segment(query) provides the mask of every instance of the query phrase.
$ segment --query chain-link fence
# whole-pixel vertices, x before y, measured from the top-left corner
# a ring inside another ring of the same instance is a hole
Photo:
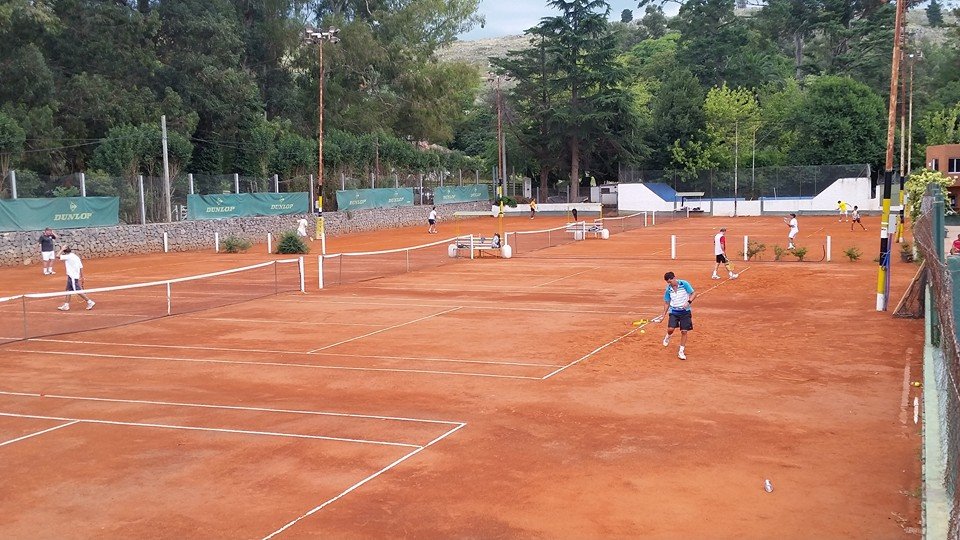
[[[929,309],[932,318],[928,323],[930,327],[932,344],[939,349],[940,354],[934,354],[934,372],[939,402],[925,403],[926,410],[931,411],[939,410],[939,423],[940,439],[925,443],[940,445],[945,458],[945,469],[942,481],[950,501],[949,538],[960,538],[960,497],[957,491],[960,486],[960,390],[960,347],[957,340],[958,322],[954,317],[960,310],[960,299],[954,295],[955,287],[950,266],[944,257],[944,229],[943,220],[938,218],[943,215],[943,201],[927,195],[922,202],[923,213],[914,224],[914,239],[916,246],[924,261],[931,302]]]

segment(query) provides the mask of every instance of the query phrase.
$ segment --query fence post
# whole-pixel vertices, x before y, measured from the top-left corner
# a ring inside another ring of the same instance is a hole
[[[340,174],[341,184],[341,190],[345,190],[345,175],[342,171]]]
[[[749,245],[748,236],[744,234],[743,241],[743,258],[744,262],[749,260],[748,249]]]
[[[462,169],[458,169],[458,184],[461,188],[463,185],[463,180]]]
[[[234,177],[235,193],[238,194],[240,193],[239,174],[234,172],[233,177]]]
[[[164,231],[163,236],[163,245],[164,253],[166,253],[169,251],[168,238],[168,233]]]
[[[832,238],[829,234],[826,238],[826,261],[831,263],[832,257]]]
[[[419,173],[419,184],[420,200],[420,204],[423,205],[423,199],[424,201],[423,192],[423,173]]]
[[[11,169],[10,173],[11,183],[11,191],[12,199],[18,199],[17,189],[16,176],[16,171]]]
[[[279,179],[277,174],[273,174],[274,190],[275,193],[280,193],[279,188]]]
[[[270,254],[272,253],[272,233],[267,233],[267,245],[268,249],[267,253]]]
[[[676,235],[671,235],[671,259],[676,259]]]
[[[81,197],[87,197],[86,192],[85,173],[81,172],[80,174],[79,172]]]
[[[372,171],[370,174],[370,181],[371,189],[375,189],[375,175]]]
[[[138,175],[139,196],[141,219],[141,224],[146,225],[145,205],[144,186],[143,175]]]
[[[189,194],[195,194],[194,179],[193,173],[189,173],[188,176],[188,182]]]
[[[220,245],[219,236],[219,232],[215,232],[214,234],[215,248],[215,252],[219,254],[219,243]]]
[[[480,183],[479,176],[479,169],[475,170],[476,184],[478,184]]]
[[[314,179],[313,174],[309,174],[309,198],[310,200],[309,207],[312,213],[316,211],[315,201],[316,202],[315,196]]]

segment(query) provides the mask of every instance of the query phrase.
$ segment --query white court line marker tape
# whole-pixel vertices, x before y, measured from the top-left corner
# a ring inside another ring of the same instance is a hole
[[[909,404],[910,374],[910,354],[913,350],[908,348],[907,355],[907,361],[904,367],[901,400],[901,411],[899,417],[901,424],[906,425],[907,421],[907,412]]]
[[[30,438],[39,435],[43,434],[48,433],[55,430],[73,425],[79,422],[79,420],[75,420],[62,424],[40,431],[23,436],[7,441],[0,443],[0,447],[7,445]]]
[[[269,540],[293,526],[299,522],[342,498],[351,492],[410,458],[420,452],[452,434],[467,425],[462,423],[436,438],[425,445],[405,455],[371,475],[361,480],[348,488],[336,496],[318,505],[307,512],[299,516],[263,538],[263,540]]]
[[[161,401],[153,400],[138,400],[115,398],[106,398],[24,392],[6,391],[0,390],[0,395],[5,395],[19,397],[34,397],[38,398],[113,403],[122,403],[193,408],[261,412],[354,418],[428,423],[452,425],[460,425],[464,422],[454,421],[364,414],[306,410],[243,406]]]
[[[358,336],[308,351],[308,353],[313,353],[324,350],[377,334],[401,327],[416,323],[425,320],[452,312],[461,309],[461,305],[457,307],[409,321],[384,328]]]
[[[25,341],[32,342],[65,343],[89,345],[118,346],[124,347],[197,350],[204,351],[247,352],[298,356],[302,355],[381,359],[392,360],[410,360],[455,363],[468,363],[536,367],[559,367],[555,364],[512,361],[477,360],[433,357],[413,357],[324,352],[306,353],[299,351],[273,350],[181,345],[131,343],[52,339],[37,338]],[[20,349],[18,351],[39,353],[44,351]],[[19,349],[8,349],[14,351]]]
[[[579,275],[598,269],[600,267],[592,267],[585,270],[568,275],[539,284],[533,286],[533,288],[537,288],[570,278]]]
[[[423,449],[420,445],[405,443],[325,436],[290,433],[262,431],[177,425],[135,422],[128,422],[81,418],[73,418],[0,412],[0,416],[7,417],[65,421],[72,423],[84,423],[106,425],[184,430],[249,435],[266,436],[344,442],[405,447]]]
[[[542,379],[545,380],[591,357],[610,346],[633,334],[643,327],[635,327],[623,334],[566,365],[544,376]],[[705,291],[697,294],[698,297],[710,292],[730,280],[725,280],[716,284]],[[741,270],[739,274],[746,272],[751,267],[747,267]]]
[[[25,349],[6,349],[10,351],[35,354],[75,356],[105,359],[125,359],[151,361],[164,361],[194,363],[283,367],[335,370],[381,372],[411,373],[441,375],[531,380],[538,380],[542,377],[506,375],[472,372],[461,372],[437,370],[397,368],[384,368],[320,365],[314,364],[292,363],[260,361],[248,361],[184,358],[180,357],[161,357],[88,353],[64,351],[40,351]]]

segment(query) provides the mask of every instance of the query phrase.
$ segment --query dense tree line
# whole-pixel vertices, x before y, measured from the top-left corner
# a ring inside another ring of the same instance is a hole
[[[554,13],[526,32],[530,46],[491,61],[492,67],[437,61],[437,51],[483,20],[477,15],[478,0],[0,0],[0,178],[11,168],[51,176],[83,171],[119,178],[116,191],[137,174],[159,175],[159,117],[167,116],[172,172],[220,173],[301,178],[315,171],[318,74],[317,46],[302,41],[304,24],[340,28],[340,43],[325,45],[325,170],[360,177],[422,170],[491,169],[497,160],[495,100],[487,69],[507,75],[504,110],[510,171],[531,176],[542,187],[568,181],[575,194],[585,174],[612,180],[621,164],[686,172],[733,168],[737,148],[755,153],[757,166],[882,162],[895,4],[880,0],[676,0],[680,13],[668,18],[659,1],[644,0],[614,23],[604,0],[550,0]],[[960,34],[949,1],[929,5],[930,25],[944,26],[945,40],[926,40],[920,33],[907,38],[906,51],[913,56],[915,165],[922,165],[924,145],[960,141]]]

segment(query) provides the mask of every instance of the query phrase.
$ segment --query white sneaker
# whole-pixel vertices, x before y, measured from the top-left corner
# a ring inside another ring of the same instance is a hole
[[[71,308],[70,307],[68,303],[65,303],[61,305],[56,308],[61,311],[67,311]]]
[[[729,279],[736,279],[740,276],[738,274],[734,273],[730,273],[729,275]]]
[[[717,280],[721,279],[719,275],[715,274],[711,275],[712,279]]]
[[[685,353],[683,349],[680,349],[678,352],[678,358],[681,360],[685,360],[687,359]]]
[[[56,274],[56,272],[55,271],[51,269],[49,273],[51,275]]]
[[[669,335],[666,335],[663,340],[662,343],[665,347],[669,345],[670,337]]]
[[[86,309],[89,310],[93,309],[96,303],[92,300],[88,300],[87,303]]]

